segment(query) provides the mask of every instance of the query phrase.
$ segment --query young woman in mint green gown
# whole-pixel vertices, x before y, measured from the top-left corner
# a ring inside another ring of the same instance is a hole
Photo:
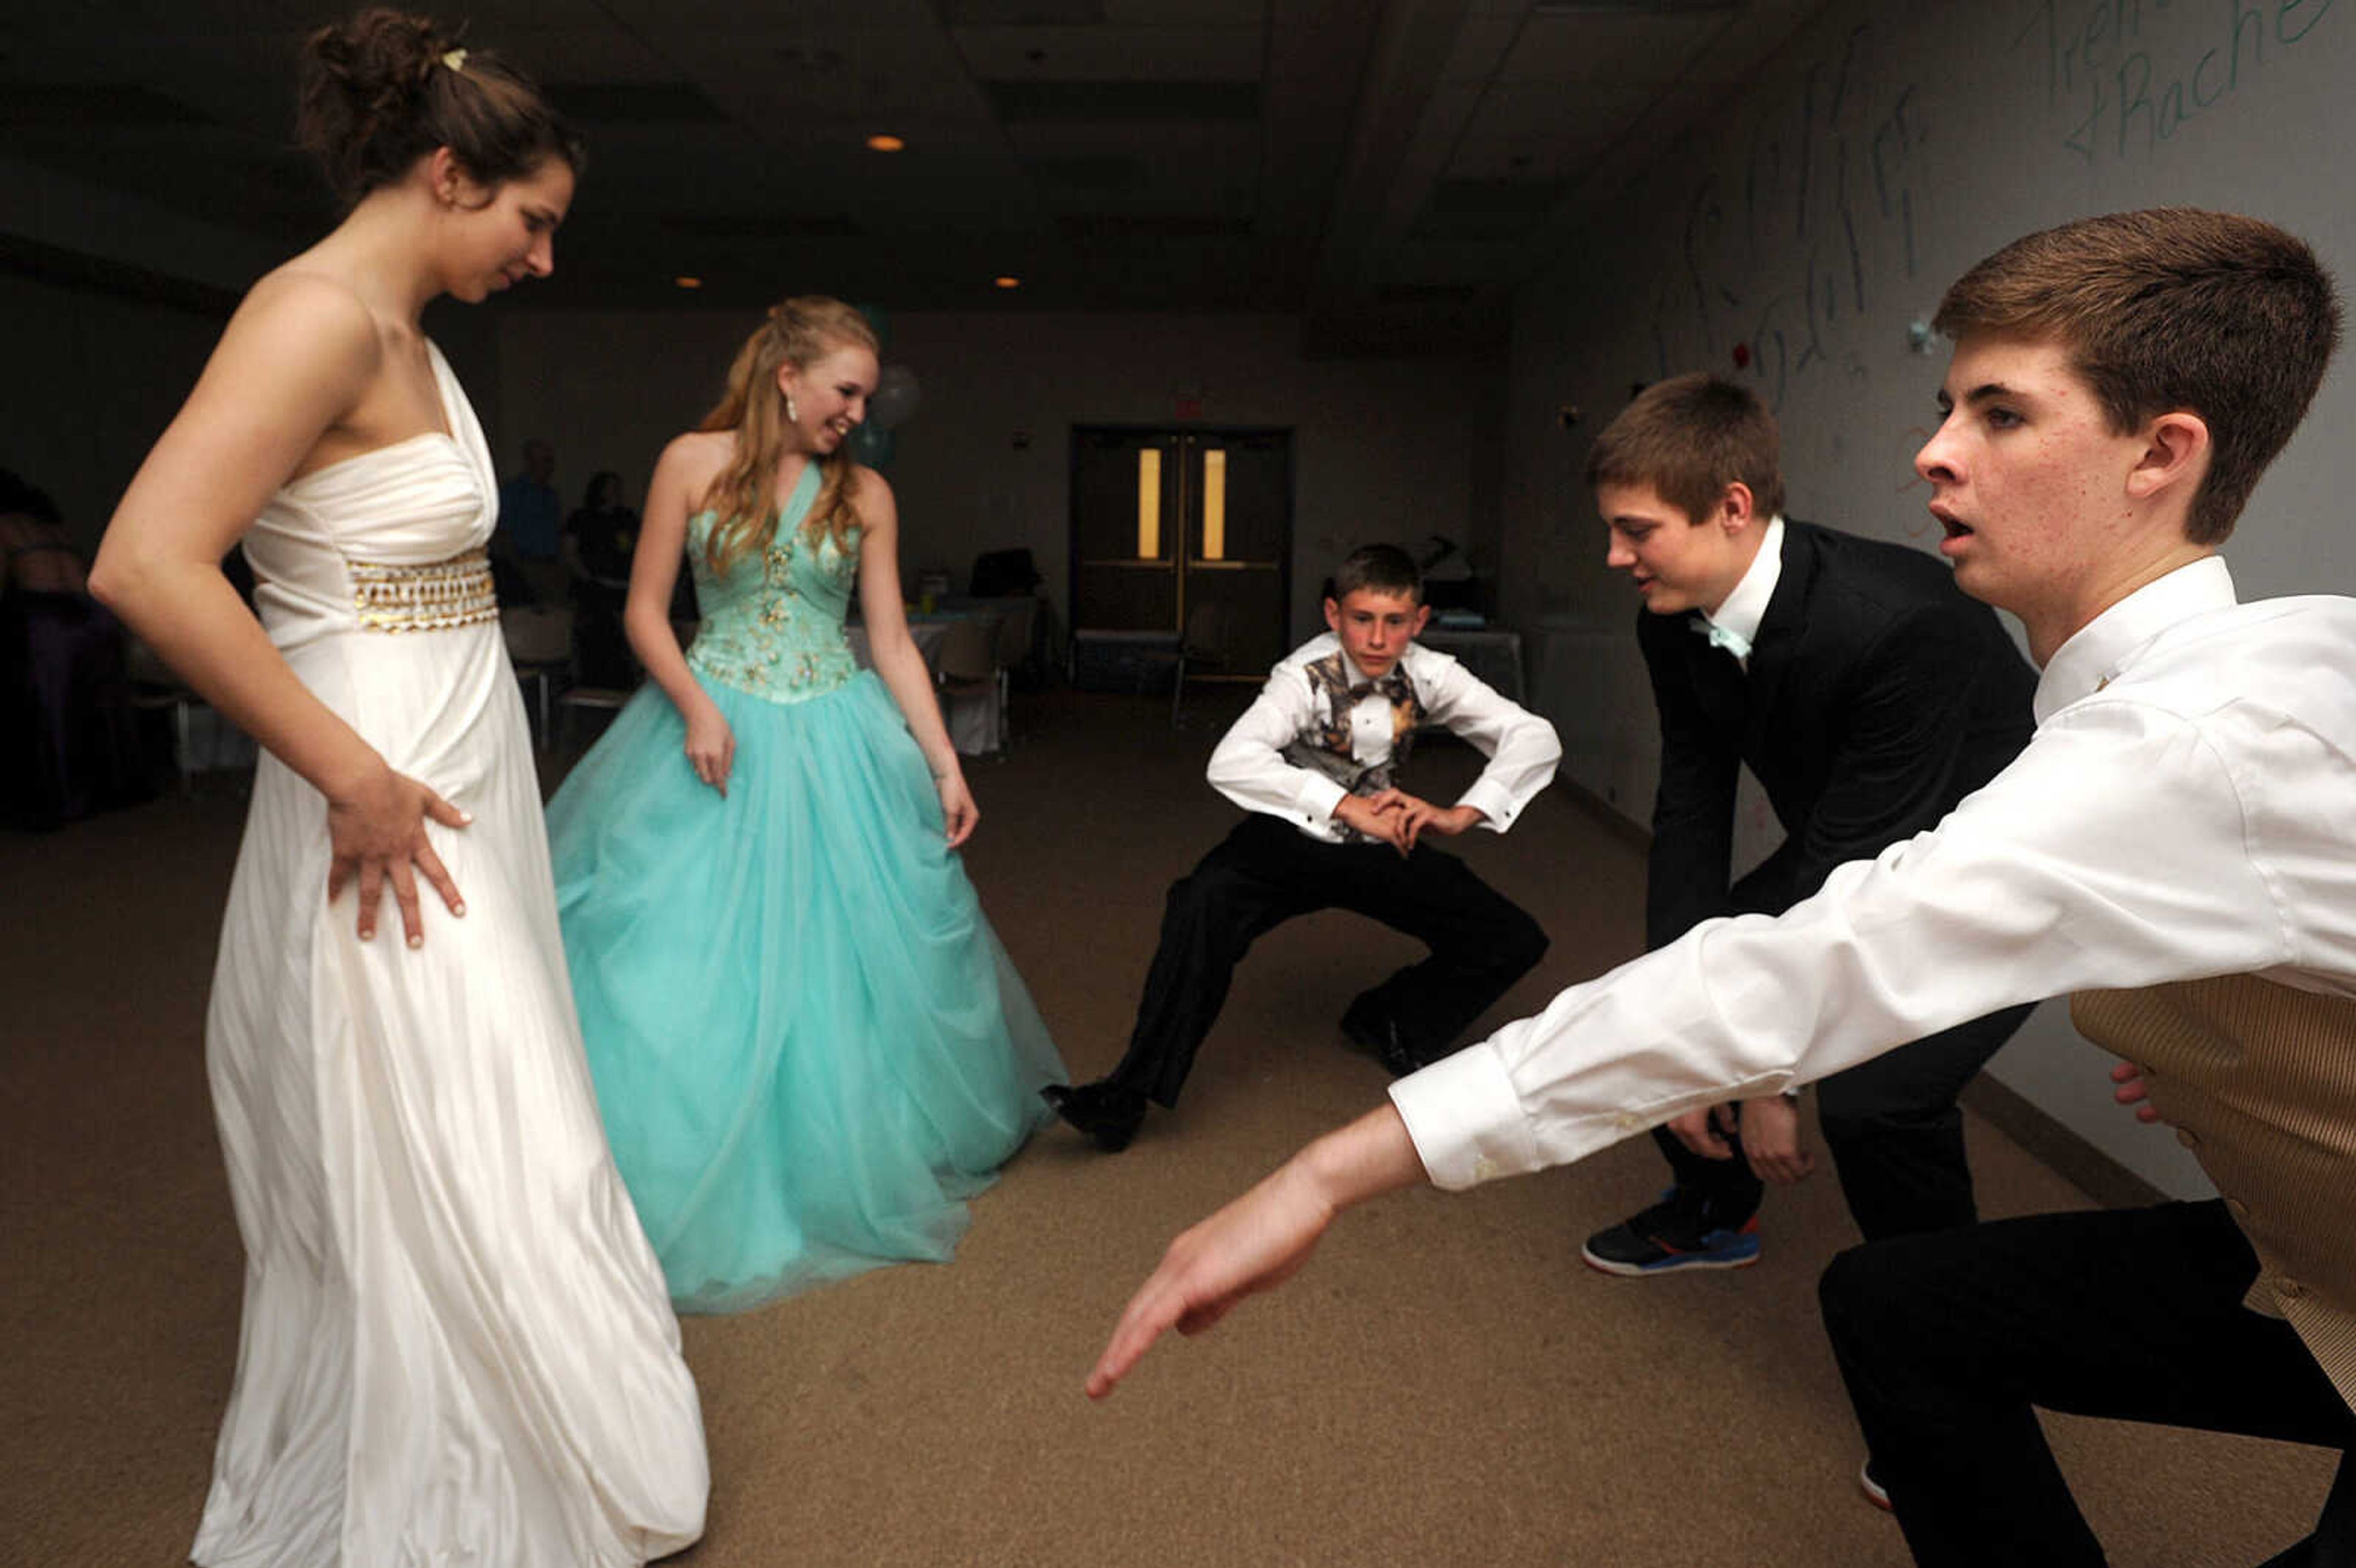
[[[625,615],[632,645],[651,677],[571,775],[548,808],[560,916],[587,1053],[616,1161],[681,1310],[730,1311],[894,1260],[947,1260],[969,1221],[965,1205],[1045,1117],[1038,1089],[1066,1075],[1035,1008],[986,920],[956,852],[979,818],[902,610],[892,491],[847,450],[879,377],[875,336],[859,313],[837,301],[802,297],[779,304],[737,355],[721,406],[664,450],[651,484]],[[703,621],[683,654],[668,616],[681,553],[692,567]],[[856,584],[875,669],[856,667],[842,624]]]

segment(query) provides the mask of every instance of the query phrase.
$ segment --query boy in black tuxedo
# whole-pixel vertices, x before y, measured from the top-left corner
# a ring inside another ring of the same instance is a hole
[[[1814,893],[1836,865],[1873,856],[1939,821],[1961,798],[2008,764],[2031,735],[2034,676],[1988,609],[1959,592],[1946,566],[1927,553],[1783,518],[1778,433],[1772,417],[1744,386],[1695,373],[1649,387],[1597,439],[1587,475],[1610,533],[1608,564],[1631,574],[1644,603],[1637,631],[1658,707],[1663,751],[1648,869],[1647,948],[1660,948],[1712,916],[1780,912]],[[1976,1218],[1955,1095],[2027,1016],[2023,1006],[1977,1019],[1826,1079],[1816,1085],[1821,1126],[1853,1216],[1867,1239],[1966,1225]],[[1662,1200],[1589,1239],[1581,1255],[1593,1267],[1622,1275],[1746,1266],[1760,1256],[1756,1218],[1765,1181],[1795,1182],[1814,1169],[1793,1099],[1779,1094],[1687,1114],[1653,1132],[1675,1175]],[[1730,877],[1738,770],[1746,763],[1766,790],[1786,837],[1768,859],[1738,880]]]
[[[1547,944],[1537,923],[1428,837],[1459,835],[1478,825],[1502,833],[1553,776],[1560,750],[1553,727],[1483,684],[1455,659],[1415,642],[1429,616],[1414,560],[1398,548],[1379,544],[1357,550],[1337,568],[1323,606],[1329,630],[1276,665],[1259,698],[1222,739],[1207,767],[1208,782],[1249,815],[1172,891],[1128,1051],[1111,1074],[1095,1083],[1043,1091],[1060,1115],[1111,1153],[1128,1147],[1151,1102],[1172,1107],[1225,998],[1234,969],[1257,937],[1286,920],[1323,908],[1351,909],[1427,943],[1431,953],[1353,1000],[1341,1020],[1345,1036],[1399,1074],[1430,1061],[1538,960]],[[1419,726],[1445,727],[1489,757],[1488,765],[1454,806],[1440,806],[1401,791],[1397,779]]]

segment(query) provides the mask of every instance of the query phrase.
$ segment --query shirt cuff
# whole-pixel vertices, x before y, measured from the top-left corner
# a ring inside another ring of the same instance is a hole
[[[1305,823],[1319,832],[1333,831],[1333,814],[1349,792],[1334,782],[1319,774],[1313,774],[1301,787],[1296,801],[1296,810]]]
[[[1485,1042],[1463,1050],[1394,1083],[1388,1091],[1433,1185],[1447,1190],[1462,1190],[1499,1177],[1535,1171],[1541,1163],[1519,1099],[1498,1052]]]
[[[1509,793],[1501,785],[1486,780],[1476,780],[1459,798],[1457,805],[1473,807],[1484,815],[1483,826],[1495,832],[1504,832],[1510,825],[1515,815],[1515,806]]]

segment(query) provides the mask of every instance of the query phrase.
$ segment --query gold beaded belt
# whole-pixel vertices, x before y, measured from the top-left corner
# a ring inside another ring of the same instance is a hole
[[[439,562],[416,566],[349,560],[357,620],[364,630],[394,633],[448,629],[498,620],[498,607],[486,550],[477,548]]]

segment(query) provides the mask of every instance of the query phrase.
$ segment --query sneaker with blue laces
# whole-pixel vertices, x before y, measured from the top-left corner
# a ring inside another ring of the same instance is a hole
[[[1755,1213],[1736,1229],[1711,1224],[1704,1202],[1674,1186],[1652,1207],[1589,1238],[1581,1251],[1582,1261],[1597,1270],[1621,1276],[1644,1276],[1690,1269],[1731,1269],[1751,1266],[1760,1259],[1761,1244]]]

